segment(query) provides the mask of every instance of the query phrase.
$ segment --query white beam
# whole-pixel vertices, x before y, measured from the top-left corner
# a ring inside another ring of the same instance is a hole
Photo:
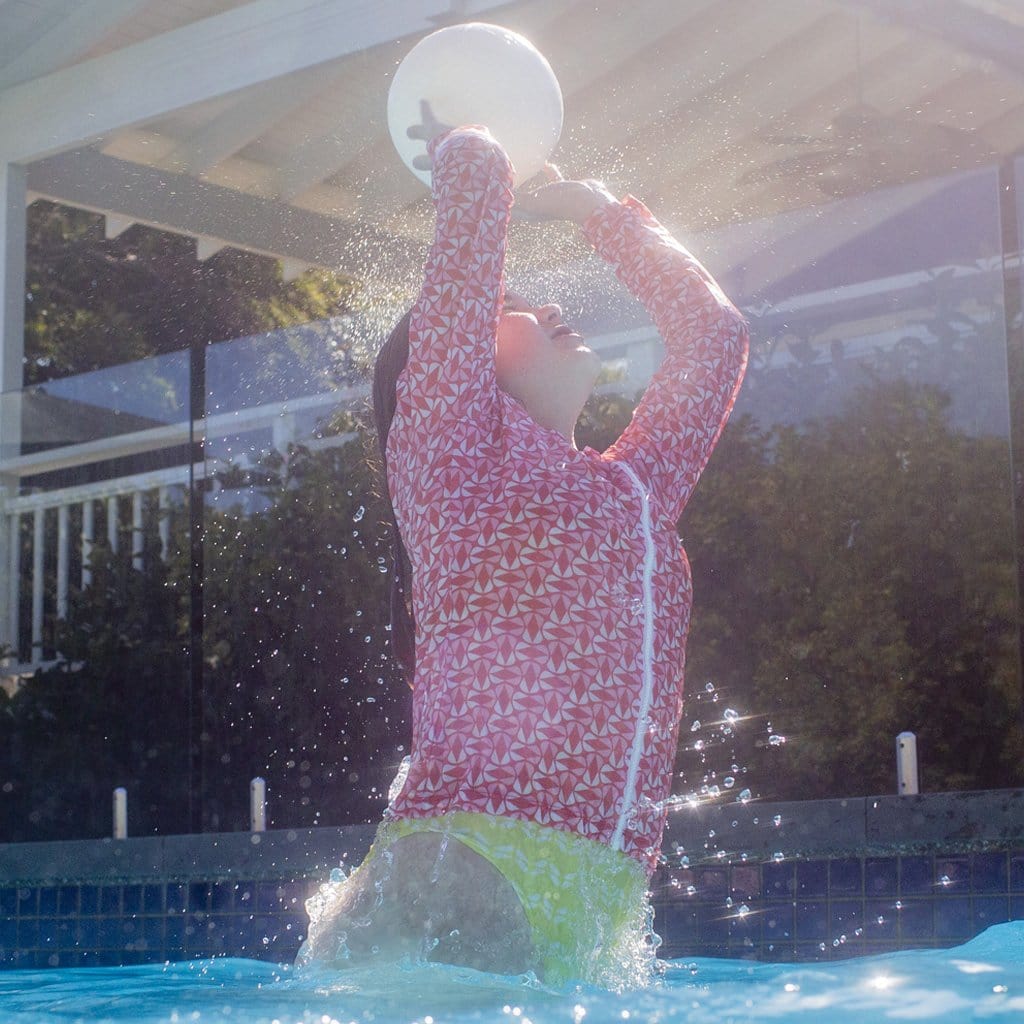
[[[25,162],[78,147],[124,128],[276,78],[435,27],[434,19],[449,10],[446,0],[394,0],[384,5],[377,0],[253,0],[253,2],[6,89],[0,108],[0,136],[6,161]]]
[[[290,257],[314,265],[353,272],[353,253],[369,251],[387,252],[397,259],[403,251],[409,252],[409,272],[423,258],[418,246],[407,243],[390,232],[371,225],[355,224],[269,199],[110,157],[89,148],[40,160],[29,167],[28,183],[39,196],[106,215],[112,214],[161,229],[195,237],[213,238],[222,243],[276,258]]]
[[[51,73],[55,69],[72,62],[80,55],[86,52],[150,0],[63,0],[52,26],[21,51],[16,58],[0,68],[0,91],[20,82]]]
[[[21,410],[20,391],[23,379],[26,234],[26,172],[24,166],[0,162],[0,460],[21,455]],[[13,577],[9,586],[0,586],[0,645],[6,642],[13,648],[17,646],[18,582]],[[16,529],[17,517],[12,517],[10,530],[5,528],[0,514],[0,565],[17,568],[19,555]],[[0,513],[4,510],[7,500],[17,494],[17,480],[0,472]]]

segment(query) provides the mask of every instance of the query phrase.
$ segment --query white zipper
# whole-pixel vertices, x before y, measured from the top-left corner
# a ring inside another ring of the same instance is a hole
[[[630,754],[621,812],[610,844],[613,849],[622,850],[624,830],[636,802],[637,779],[653,692],[653,645],[654,637],[652,584],[655,558],[648,491],[633,470],[622,461],[616,462],[630,477],[641,500],[642,513],[641,522],[645,543],[645,555],[642,582],[644,613],[642,685],[637,725]]]

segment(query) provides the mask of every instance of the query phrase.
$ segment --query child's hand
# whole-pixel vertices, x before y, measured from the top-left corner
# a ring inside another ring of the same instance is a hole
[[[544,176],[545,182],[535,189],[517,191],[512,214],[519,219],[534,221],[547,220],[570,220],[582,225],[592,213],[602,206],[618,202],[602,183],[591,179],[583,180],[565,180],[556,166],[548,162],[539,176]]]
[[[412,126],[407,129],[407,137],[414,139],[421,139],[428,143],[436,137],[442,135],[451,130],[453,126],[443,124],[437,120],[428,100],[420,100],[421,114],[421,123]],[[413,165],[417,170],[432,170],[432,162],[429,155],[422,155],[414,158]]]

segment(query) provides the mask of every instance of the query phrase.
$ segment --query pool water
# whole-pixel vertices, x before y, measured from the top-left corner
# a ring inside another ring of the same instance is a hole
[[[765,1021],[823,1024],[873,1024],[877,1021],[955,1022],[1024,1020],[1024,921],[994,926],[966,944],[952,949],[907,951],[824,964],[771,964],[704,958],[667,961],[664,974],[644,989],[618,994],[582,985],[553,991],[529,977],[506,977],[439,965],[311,973],[245,959],[220,959],[130,967],[0,972],[0,1020],[5,1024],[45,1024],[77,1021],[100,1022],[231,1024],[348,1024],[447,1024],[451,1022],[500,1022],[504,1024],[620,1024],[624,1021],[736,1024]]]

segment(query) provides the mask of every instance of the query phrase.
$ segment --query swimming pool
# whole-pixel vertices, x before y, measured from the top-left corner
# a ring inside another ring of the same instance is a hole
[[[587,987],[546,988],[529,977],[502,977],[441,965],[308,974],[265,962],[229,958],[129,967],[0,972],[0,1018],[7,1024],[26,1024],[195,1022],[199,1024],[301,1024],[495,1022],[506,1024],[592,1024],[629,1021],[734,1024],[749,1022],[853,1024],[890,1019],[950,1024],[978,1020],[1020,1020],[1024,1014],[1024,921],[994,926],[965,945],[951,949],[907,951],[828,964],[770,964],[708,958],[678,959],[664,963],[664,973],[643,989],[618,994]]]

